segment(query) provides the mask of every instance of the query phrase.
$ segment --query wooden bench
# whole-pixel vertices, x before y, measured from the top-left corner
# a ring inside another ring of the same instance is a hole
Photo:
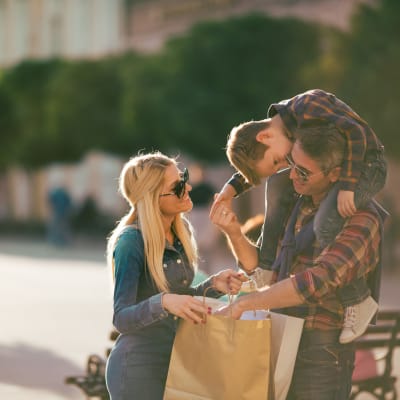
[[[350,399],[354,399],[363,392],[368,392],[380,400],[387,400],[389,395],[391,400],[397,399],[397,394],[395,385],[397,377],[393,375],[393,357],[396,347],[400,347],[400,310],[385,311],[379,311],[376,325],[370,325],[364,335],[355,341],[355,345],[356,351],[362,351],[366,350],[374,352],[374,360],[383,364],[382,371],[366,378],[358,379],[353,379],[352,393]],[[109,396],[106,388],[105,379],[105,369],[106,359],[109,355],[110,349],[107,350],[104,358],[97,355],[90,355],[87,360],[86,375],[82,376],[75,376],[67,377],[65,381],[68,384],[72,384],[78,386],[85,394],[88,398],[98,398],[102,400],[109,400]],[[115,341],[118,336],[118,332],[114,330],[110,334],[110,340]]]
[[[396,347],[400,347],[400,310],[386,310],[378,312],[377,324],[369,326],[365,334],[355,341],[355,346],[357,353],[365,350],[373,352],[377,365],[381,364],[380,372],[376,372],[373,376],[368,376],[364,378],[357,378],[357,372],[353,376],[351,400],[355,399],[361,392],[367,392],[374,396],[376,399],[383,400],[389,399],[393,400],[397,399],[396,382],[397,377],[393,373],[393,358]]]
[[[105,372],[106,360],[110,353],[111,349],[107,349],[104,358],[98,355],[89,355],[87,360],[86,371],[86,375],[65,377],[65,383],[77,386],[81,390],[83,391],[87,399],[94,398],[102,400],[109,400],[109,394],[106,387],[105,376]],[[109,337],[111,341],[115,341],[119,335],[117,331],[112,330]]]

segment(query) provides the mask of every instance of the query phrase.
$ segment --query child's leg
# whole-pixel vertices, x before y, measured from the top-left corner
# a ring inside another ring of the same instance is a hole
[[[341,230],[344,224],[344,220],[337,211],[337,198],[339,189],[337,184],[335,184],[328,193],[321,203],[317,212],[314,218],[314,231],[317,239],[323,249],[334,240],[336,236]]]
[[[270,269],[275,259],[276,255],[278,241],[283,232],[286,219],[296,199],[296,195],[291,181],[289,177],[290,169],[286,169],[270,176],[266,184],[266,191],[265,200],[266,198],[264,224],[262,230],[262,234],[258,243],[260,247],[259,262],[259,266],[264,269]]]
[[[340,343],[349,343],[363,334],[372,318],[375,314],[378,308],[377,304],[370,295],[370,290],[365,279],[361,278],[337,290],[337,295],[345,309],[343,329],[339,338]]]
[[[345,307],[351,306],[360,303],[368,297],[370,296],[370,290],[365,279],[366,278],[358,278],[358,279],[347,285],[338,289],[337,290],[337,296],[340,300],[341,304]]]
[[[357,208],[360,208],[373,198],[383,187],[386,179],[386,163],[384,159],[382,151],[374,151],[366,155],[365,164],[355,191],[355,204]],[[314,220],[314,231],[317,238],[322,247],[325,247],[333,241],[344,225],[344,220],[337,211],[337,197],[339,189],[337,183],[329,192],[327,196],[321,203]]]
[[[383,155],[383,151],[375,151],[367,154],[365,161],[365,167],[361,173],[355,192],[355,206],[358,208],[364,205],[374,197],[384,186],[386,180],[387,170],[386,162]]]

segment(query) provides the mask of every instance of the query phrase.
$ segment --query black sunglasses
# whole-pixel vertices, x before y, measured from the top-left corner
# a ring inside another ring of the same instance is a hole
[[[160,197],[166,196],[175,195],[179,198],[183,197],[186,191],[186,183],[188,182],[189,178],[189,173],[187,168],[186,167],[181,175],[181,180],[173,187],[172,192],[167,193],[163,194],[160,194]]]

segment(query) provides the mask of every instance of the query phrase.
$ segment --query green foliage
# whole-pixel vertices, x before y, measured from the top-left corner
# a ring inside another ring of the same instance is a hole
[[[232,127],[246,120],[265,118],[268,105],[311,88],[319,87],[333,92],[356,109],[377,132],[392,155],[398,156],[396,130],[400,123],[399,103],[400,82],[398,78],[400,67],[400,3],[396,0],[382,0],[378,9],[363,6],[353,20],[351,33],[345,33],[292,19],[274,19],[256,14],[219,22],[207,22],[196,25],[184,36],[170,40],[163,50],[157,55],[141,55],[130,53],[118,57],[97,61],[64,62],[57,60],[24,62],[0,75],[0,169],[14,163],[35,167],[54,161],[79,160],[87,151],[95,148],[127,157],[141,150],[149,151],[156,149],[172,154],[183,152],[203,160],[225,160],[224,148],[227,136]]]
[[[276,20],[257,15],[252,15],[247,17],[228,20],[223,23],[203,23],[195,26],[187,36],[172,40],[167,45],[163,64],[165,73],[165,90],[158,105],[152,111],[162,123],[152,131],[157,133],[158,138],[162,133],[168,141],[158,141],[164,146],[191,154],[203,160],[221,160],[226,157],[223,150],[230,128],[246,119],[265,118],[268,105],[273,102],[307,87],[307,83],[303,81],[302,73],[308,64],[315,62],[319,53],[317,28],[294,20]],[[278,34],[280,40],[275,40]]]
[[[0,159],[0,169],[4,168],[8,165],[13,162],[17,155],[17,146],[19,133],[17,120],[16,119],[16,113],[14,104],[3,88],[0,85],[0,130],[1,136]]]
[[[122,115],[122,139],[119,153],[129,156],[134,154],[141,150],[151,151],[152,150],[165,150],[168,142],[175,139],[172,137],[168,137],[165,133],[165,122],[163,116],[164,101],[168,101],[164,96],[166,79],[163,64],[162,56],[140,57],[136,55],[131,55],[122,62],[121,72],[124,88],[122,95],[121,105]]]
[[[44,132],[46,121],[44,106],[49,83],[60,66],[60,62],[56,60],[50,61],[27,61],[5,72],[0,87],[0,96],[5,109],[1,109],[9,123],[5,130],[1,127],[1,151],[8,163],[19,163],[27,166],[43,164],[43,152],[45,147]]]
[[[50,155],[52,159],[73,160],[79,159],[89,148],[94,148],[112,151],[116,148],[114,140],[119,137],[120,129],[120,103],[121,83],[116,68],[116,64],[110,60],[99,62],[89,62],[69,63],[62,66],[52,81],[46,101],[46,131]]]
[[[364,5],[355,16],[352,22],[352,32],[342,44],[344,66],[342,86],[337,89],[343,94],[343,98],[355,107],[359,114],[369,122],[383,142],[388,153],[395,157],[400,158],[400,147],[398,143],[398,128],[400,124],[400,115],[399,111],[400,99],[400,2],[396,0],[380,0],[378,8],[372,8]]]

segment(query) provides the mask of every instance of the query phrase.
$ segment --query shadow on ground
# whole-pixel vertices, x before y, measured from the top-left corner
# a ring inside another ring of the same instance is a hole
[[[82,368],[78,366],[69,360],[59,356],[55,353],[44,348],[32,347],[23,343],[16,343],[13,345],[0,345],[0,383],[25,387],[36,390],[43,390],[59,394],[71,399],[78,399],[82,397],[76,388],[69,386],[64,383],[65,377],[71,375],[80,375],[83,373]]]

